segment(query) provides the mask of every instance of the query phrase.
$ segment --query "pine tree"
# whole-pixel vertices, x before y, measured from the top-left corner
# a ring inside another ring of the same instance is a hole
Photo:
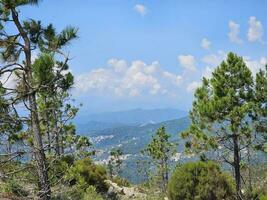
[[[189,129],[182,134],[184,138],[187,138],[186,146],[188,150],[198,152],[204,152],[211,149],[215,150],[222,149],[218,151],[221,158],[233,167],[235,175],[235,179],[237,198],[242,199],[241,186],[241,173],[240,169],[241,163],[241,153],[250,143],[253,134],[252,130],[251,115],[253,109],[254,87],[252,73],[246,65],[242,58],[232,53],[229,53],[227,59],[220,64],[214,71],[210,80],[203,78],[202,86],[195,91],[195,100],[193,103],[193,108],[190,114],[192,123]]]
[[[32,62],[33,58],[33,52],[38,52],[50,53],[63,57],[62,68],[66,65],[70,58],[60,50],[69,43],[72,39],[76,38],[76,34],[77,30],[71,27],[64,29],[61,33],[57,34],[51,24],[47,26],[43,26],[40,21],[31,20],[21,21],[18,10],[20,6],[31,5],[37,5],[39,1],[37,0],[17,0],[13,1],[7,0],[2,0],[0,3],[0,41],[1,59],[5,63],[1,68],[0,74],[3,75],[8,73],[16,77],[18,84],[17,88],[4,88],[8,94],[7,96],[9,105],[15,105],[22,102],[28,110],[30,115],[29,132],[33,137],[33,150],[36,162],[36,168],[39,180],[39,198],[45,200],[51,199],[51,192],[48,174],[48,169],[43,141],[37,101],[37,94],[41,89],[49,86],[49,83],[44,83],[36,84],[34,76],[34,66]],[[13,32],[5,28],[6,23],[9,23],[15,27]]]
[[[170,142],[170,135],[166,133],[165,128],[164,126],[158,129],[155,134],[152,138],[152,140],[142,152],[144,155],[148,155],[154,162],[157,169],[157,176],[159,177],[160,183],[160,187],[163,193],[166,191],[166,187],[169,179],[169,166],[171,157],[174,155],[175,151],[175,147],[174,143]]]
[[[120,149],[115,149],[111,150],[109,158],[108,165],[109,174],[111,178],[111,180],[114,176],[119,175],[120,175],[121,171],[122,164],[123,162],[123,158],[122,160],[123,153],[121,149],[119,148]]]
[[[264,67],[266,68],[259,71],[256,75],[255,99],[255,105],[254,120],[256,132],[260,134],[261,135],[258,139],[257,143],[256,148],[265,151],[263,152],[267,152],[267,66]]]

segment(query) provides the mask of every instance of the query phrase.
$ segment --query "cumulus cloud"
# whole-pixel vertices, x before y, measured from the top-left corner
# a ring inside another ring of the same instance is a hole
[[[195,91],[197,88],[201,86],[201,82],[194,81],[192,82],[189,84],[188,83],[187,90],[187,91],[191,93]]]
[[[202,72],[202,76],[207,78],[211,78],[212,73],[217,66],[224,60],[226,59],[227,55],[224,51],[219,51],[215,54],[211,54],[207,55],[202,58],[202,62],[206,64],[206,66]],[[254,77],[258,71],[259,72],[260,69],[264,69],[264,68],[267,63],[267,57],[262,57],[258,59],[251,59],[251,58],[247,56],[243,56],[243,58],[246,64],[251,71]]]
[[[209,54],[203,57],[202,60],[205,64],[214,66],[215,67],[221,63],[226,57],[226,53],[223,51],[219,50],[216,54]]]
[[[255,16],[251,16],[248,21],[249,27],[247,35],[248,41],[253,42],[259,41],[262,42],[262,37],[264,33],[264,30],[261,22],[257,20]]]
[[[228,36],[231,42],[240,44],[241,42],[242,44],[242,40],[239,37],[240,29],[240,25],[236,23],[233,21],[229,21],[229,24],[228,24],[230,31],[228,34]]]
[[[194,71],[196,70],[196,62],[194,56],[190,55],[179,55],[178,58],[178,60],[180,64],[183,68],[187,70]]]
[[[249,57],[244,57],[244,60],[247,66],[248,66],[252,73],[255,78],[257,71],[258,73],[260,69],[264,69],[264,68],[267,63],[267,59],[266,57],[262,57],[259,59],[253,60]]]
[[[136,4],[134,7],[134,10],[142,16],[145,16],[147,13],[147,9],[144,5],[140,4]]]
[[[124,60],[114,59],[110,59],[107,64],[107,67],[95,69],[90,71],[89,73],[77,76],[76,80],[75,87],[78,92],[89,93],[95,93],[108,94],[117,96],[122,97],[136,97],[138,96],[149,95],[172,94],[179,87],[182,82],[182,78],[180,75],[163,70],[160,65],[159,61],[152,62],[151,64],[147,64],[141,60],[133,61],[130,65]]]
[[[201,47],[205,49],[209,49],[211,44],[211,43],[207,38],[203,38],[201,42]]]
[[[226,59],[227,54],[223,51],[219,50],[217,53],[205,55],[202,59],[202,62],[206,64],[206,66],[202,73],[202,77],[203,76],[207,78],[210,78],[214,69],[225,59]]]

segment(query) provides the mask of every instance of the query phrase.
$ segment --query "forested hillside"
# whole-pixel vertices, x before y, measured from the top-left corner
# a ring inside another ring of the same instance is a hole
[[[26,7],[37,9],[41,1],[35,0],[0,0],[0,151],[0,199],[11,200],[35,199],[42,200],[123,200],[131,199],[144,200],[267,200],[267,169],[266,165],[267,141],[267,65],[255,72],[248,67],[245,58],[230,51],[223,61],[215,67],[210,77],[203,76],[201,83],[197,85],[191,109],[189,113],[174,109],[134,110],[127,112],[105,113],[88,116],[85,120],[76,119],[77,113],[84,108],[74,100],[72,90],[75,86],[75,78],[71,69],[72,58],[69,48],[75,40],[79,40],[79,27],[67,26],[58,30],[53,24],[31,18],[30,12],[26,18],[22,9]],[[153,96],[161,87],[151,75],[146,80],[141,72],[136,74],[138,85],[153,82],[153,88],[150,92]],[[158,70],[158,74],[169,77],[176,86],[181,78],[167,72]],[[145,69],[153,74],[158,66],[157,62]],[[146,13],[144,8],[137,5],[134,9],[140,12],[143,17]],[[106,75],[98,80],[101,89]],[[124,70],[125,66],[123,61],[118,70]],[[139,94],[136,90],[131,92],[132,97]],[[167,91],[162,91],[161,98],[165,98]],[[137,70],[143,64],[138,63]],[[132,84],[126,84],[126,89]],[[84,85],[89,84],[85,80]]]

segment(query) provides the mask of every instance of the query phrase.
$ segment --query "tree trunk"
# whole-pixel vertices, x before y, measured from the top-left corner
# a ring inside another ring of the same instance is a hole
[[[43,146],[42,137],[40,129],[40,125],[37,106],[36,99],[36,94],[33,89],[31,85],[33,81],[31,63],[31,46],[30,41],[27,34],[24,30],[19,20],[17,11],[13,8],[11,8],[12,17],[15,24],[20,34],[24,41],[24,45],[23,49],[25,54],[25,72],[26,78],[25,82],[27,82],[26,85],[29,85],[27,91],[30,110],[31,124],[31,128],[33,135],[34,146],[33,149],[34,154],[37,164],[36,168],[37,168],[38,177],[39,179],[40,191],[38,195],[41,200],[51,200],[51,192],[46,163],[46,159]]]
[[[247,147],[248,159],[248,177],[249,181],[248,179],[249,183],[249,198],[252,199],[253,199],[253,193],[252,195],[253,191],[252,182],[252,177],[251,162],[251,156],[250,147]]]
[[[234,165],[235,179],[236,187],[237,199],[240,200],[242,199],[241,185],[241,181],[240,164],[240,157],[239,150],[238,137],[235,133],[233,136],[234,152]]]
[[[60,156],[61,155],[60,150],[60,142],[59,133],[58,120],[58,116],[56,112],[57,111],[54,111],[55,121],[54,129],[55,139],[55,152],[56,156]]]
[[[51,141],[50,132],[49,117],[47,111],[45,111],[45,116],[46,130],[47,139],[48,147],[48,152],[51,153]],[[47,100],[45,96],[45,105],[47,105]]]
[[[161,170],[160,168],[161,172],[161,189],[163,193],[164,191],[165,193],[166,189],[165,177],[166,179],[165,174],[166,176],[165,171],[165,166],[164,159],[161,159],[160,166]]]
[[[46,159],[43,146],[41,133],[40,131],[39,120],[37,110],[35,95],[30,95],[29,97],[29,101],[31,112],[31,123],[34,140],[34,151],[35,157],[37,164],[37,171],[39,179],[40,189],[39,194],[39,198],[43,200],[50,200],[51,198],[51,193],[50,186],[47,169]]]

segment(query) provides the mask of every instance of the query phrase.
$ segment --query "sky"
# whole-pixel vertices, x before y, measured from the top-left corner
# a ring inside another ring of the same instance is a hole
[[[254,74],[267,63],[267,37],[265,33],[267,26],[267,16],[266,11],[267,1],[262,0],[145,0],[43,0],[38,7],[22,7],[21,14],[26,18],[31,18],[41,20],[43,24],[53,23],[58,31],[69,25],[79,28],[79,37],[65,50],[71,54],[70,69],[75,76],[75,84],[71,92],[76,101],[83,104],[83,112],[97,112],[123,110],[138,108],[178,108],[186,111],[190,109],[194,98],[194,91],[200,84],[203,76],[210,77],[213,70],[226,56],[228,52],[232,51],[243,57],[247,64]]]

